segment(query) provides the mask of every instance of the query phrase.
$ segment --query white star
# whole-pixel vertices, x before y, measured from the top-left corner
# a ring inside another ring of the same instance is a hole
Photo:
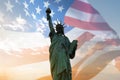
[[[9,0],[7,3],[5,3],[7,10],[8,11],[12,12],[13,7],[14,7],[10,2]]]
[[[62,7],[64,6],[59,6],[58,9],[59,12],[62,12],[64,8]]]
[[[14,1],[19,4],[21,3],[17,0]]]
[[[56,3],[58,3],[62,0],[55,0]]]
[[[27,21],[21,17],[21,15],[18,16],[20,17],[16,17],[16,20],[18,24],[22,25],[26,24]]]
[[[24,9],[26,16],[30,16],[30,13],[25,9]]]
[[[30,0],[30,3],[34,4],[34,0]]]
[[[32,14],[32,18],[35,19],[36,19],[36,15],[33,13]]]
[[[26,1],[23,3],[23,4],[26,9],[28,9],[28,5]]]
[[[51,15],[52,18],[54,14],[55,14],[53,10],[52,10],[50,15]]]
[[[15,0],[16,3],[18,3],[18,0]]]
[[[50,4],[48,1],[46,2],[44,2],[44,7],[47,8],[48,8],[48,7]]]
[[[46,16],[45,18],[43,15],[42,20],[44,23],[48,23],[47,18],[46,20]]]
[[[36,11],[36,13],[40,14],[41,10],[39,7],[39,5],[36,9],[35,7]]]

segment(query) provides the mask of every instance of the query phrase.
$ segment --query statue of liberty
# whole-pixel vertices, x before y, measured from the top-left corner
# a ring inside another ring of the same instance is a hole
[[[49,35],[51,42],[50,48],[49,49],[50,55],[49,60],[50,58],[50,65],[51,73],[53,80],[72,80],[72,73],[71,68],[70,59],[73,59],[75,55],[75,53],[77,46],[77,40],[73,40],[71,43],[69,40],[65,35],[64,32],[64,26],[60,23],[57,24],[55,28],[57,29],[54,29],[52,22],[51,16],[50,15],[51,11],[49,7],[46,11],[48,23],[49,23],[49,27],[50,31]]]

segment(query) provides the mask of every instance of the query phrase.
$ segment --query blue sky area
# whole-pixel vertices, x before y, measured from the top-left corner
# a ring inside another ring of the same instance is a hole
[[[88,0],[92,5],[93,7],[99,11],[99,12],[110,26],[118,33],[118,34],[120,38],[120,0]]]

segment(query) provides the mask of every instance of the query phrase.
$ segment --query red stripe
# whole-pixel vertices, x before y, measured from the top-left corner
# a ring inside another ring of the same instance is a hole
[[[80,48],[86,41],[88,41],[94,37],[94,35],[92,33],[86,32],[84,33],[80,36],[77,38],[78,42],[78,47],[76,48]]]
[[[102,54],[95,59],[96,60],[90,63],[88,64],[90,65],[88,65],[81,69],[83,70],[79,71],[79,72],[75,79],[73,80],[89,80],[98,74],[99,74],[99,72],[103,70],[108,64],[109,62],[110,64],[110,61],[114,59],[119,56],[120,56],[120,52],[119,54],[120,50],[112,50],[114,51],[107,52],[103,54]],[[101,69],[98,69],[99,68]]]
[[[106,43],[109,45],[119,46],[120,44],[120,39],[106,39]]]
[[[76,19],[75,19],[71,17],[65,16],[65,20],[64,18],[65,23],[71,26],[77,27],[82,29],[91,30],[106,30],[113,31],[109,26],[107,23],[103,23],[91,22],[86,22]]]
[[[75,0],[71,7],[81,11],[89,13],[96,14],[96,13],[99,14],[90,4],[83,2],[79,0]]]

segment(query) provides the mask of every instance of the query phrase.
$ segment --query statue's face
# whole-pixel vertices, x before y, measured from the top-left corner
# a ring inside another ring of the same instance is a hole
[[[56,29],[57,33],[62,33],[63,35],[64,29],[62,25],[56,25]]]

